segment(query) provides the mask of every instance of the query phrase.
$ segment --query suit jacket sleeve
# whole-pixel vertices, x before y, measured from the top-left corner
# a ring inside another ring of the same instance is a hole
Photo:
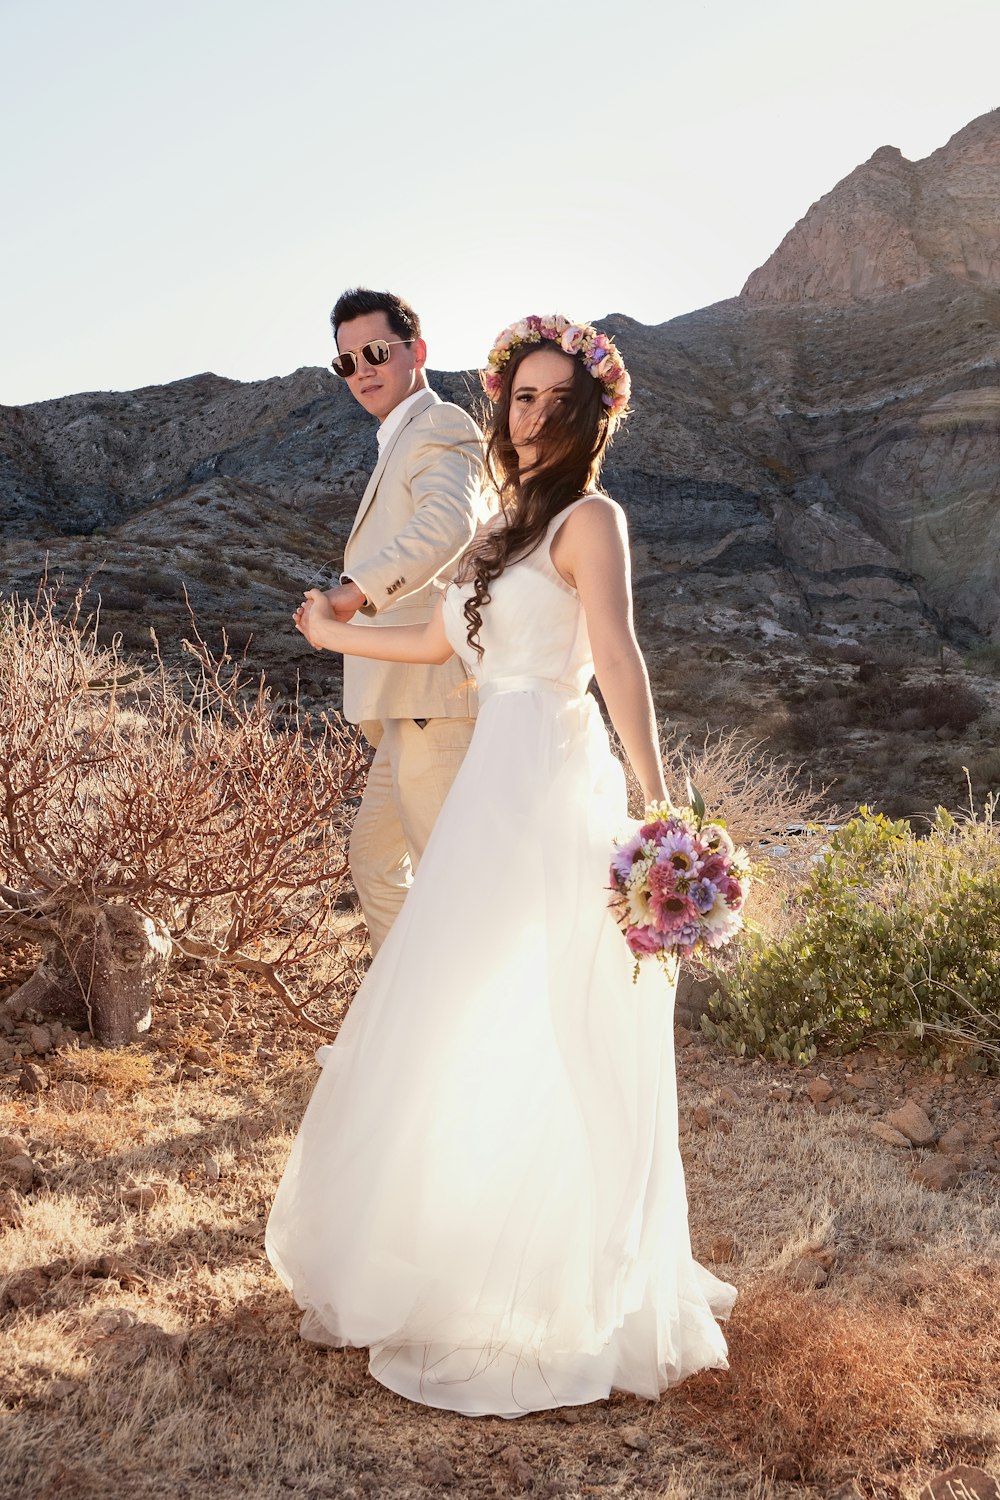
[[[413,507],[413,517],[385,546],[359,563],[352,560],[349,574],[370,602],[361,612],[372,615],[426,586],[460,556],[470,542],[482,517],[483,457],[481,432],[471,418],[459,408],[440,403],[418,418],[422,431],[407,455],[406,476]]]

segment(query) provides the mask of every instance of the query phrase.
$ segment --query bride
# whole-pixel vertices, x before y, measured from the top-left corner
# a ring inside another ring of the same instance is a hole
[[[430,624],[382,628],[336,623],[321,592],[311,590],[296,613],[296,625],[316,648],[407,662],[441,662],[457,651],[478,680],[480,710],[473,741],[434,830],[407,901],[358,992],[334,1045],[320,1049],[321,1072],[272,1207],[266,1241],[271,1262],[303,1310],[302,1336],[333,1345],[366,1346],[374,1378],[412,1400],[472,1415],[513,1415],[604,1398],[613,1387],[651,1397],[697,1370],[727,1363],[720,1326],[736,1294],[692,1259],[677,1130],[671,987],[652,963],[632,982],[633,960],[606,906],[611,841],[627,832],[625,784],[588,684],[594,675],[647,802],[667,798],[647,672],[633,632],[626,523],[620,507],[597,488],[603,454],[628,405],[629,377],[610,338],[558,316],[524,319],[498,336],[482,379],[493,406],[486,451],[502,509],[473,543]]]

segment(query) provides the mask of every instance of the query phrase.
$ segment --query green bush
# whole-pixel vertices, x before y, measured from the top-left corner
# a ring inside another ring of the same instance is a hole
[[[939,808],[928,836],[918,839],[906,821],[894,822],[867,809],[837,832],[800,895],[798,921],[779,942],[749,939],[732,964],[702,1023],[707,1034],[739,1054],[756,1053],[795,1063],[810,1063],[821,1045],[843,1053],[873,1042],[911,1048],[937,1060],[965,1053],[979,1068],[1000,1068],[1000,836],[992,821],[994,801],[987,801],[984,817],[958,820]]]

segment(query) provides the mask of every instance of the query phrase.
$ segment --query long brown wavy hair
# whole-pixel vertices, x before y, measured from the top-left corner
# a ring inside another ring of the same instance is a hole
[[[532,439],[536,461],[524,476],[520,475],[517,451],[510,437],[510,416],[514,379],[522,361],[536,351],[555,346],[540,342],[515,349],[503,370],[504,380],[499,398],[483,415],[487,475],[497,492],[502,519],[474,542],[463,557],[458,578],[473,583],[473,593],[464,606],[469,646],[482,658],[483,648],[478,639],[483,607],[491,601],[490,586],[513,560],[525,557],[539,547],[551,519],[576,500],[595,489],[612,430],[608,410],[602,402],[602,387],[578,358],[572,357],[572,379],[565,404],[549,412]]]

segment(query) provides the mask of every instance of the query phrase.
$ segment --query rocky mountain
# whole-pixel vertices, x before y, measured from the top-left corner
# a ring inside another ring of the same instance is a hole
[[[635,413],[612,451],[604,481],[631,516],[640,629],[666,704],[676,710],[678,667],[713,653],[718,666],[698,704],[703,722],[731,722],[756,705],[755,722],[774,739],[794,705],[813,695],[836,643],[870,653],[878,642],[921,660],[1000,642],[1000,110],[974,121],[924,161],[911,163],[886,146],[814,205],[737,297],[652,328],[619,315],[606,318],[633,370]],[[162,637],[179,618],[182,582],[200,619],[221,621],[288,690],[298,678],[315,695],[331,691],[329,671],[287,630],[290,605],[322,566],[335,567],[376,447],[369,421],[329,371],[305,368],[286,378],[243,384],[209,374],[133,392],[78,395],[0,412],[0,510],[6,591],[32,589],[45,562],[72,583],[94,572],[109,624],[139,647],[151,619]],[[473,405],[478,388],[473,376],[433,376],[445,398]]]
[[[910,163],[895,146],[883,146],[817,203],[789,233],[769,261],[749,277],[742,296],[761,305],[809,303],[841,306],[925,284],[937,276],[947,276],[977,286],[1000,286],[1000,155],[1000,109],[971,122],[925,160]]]

